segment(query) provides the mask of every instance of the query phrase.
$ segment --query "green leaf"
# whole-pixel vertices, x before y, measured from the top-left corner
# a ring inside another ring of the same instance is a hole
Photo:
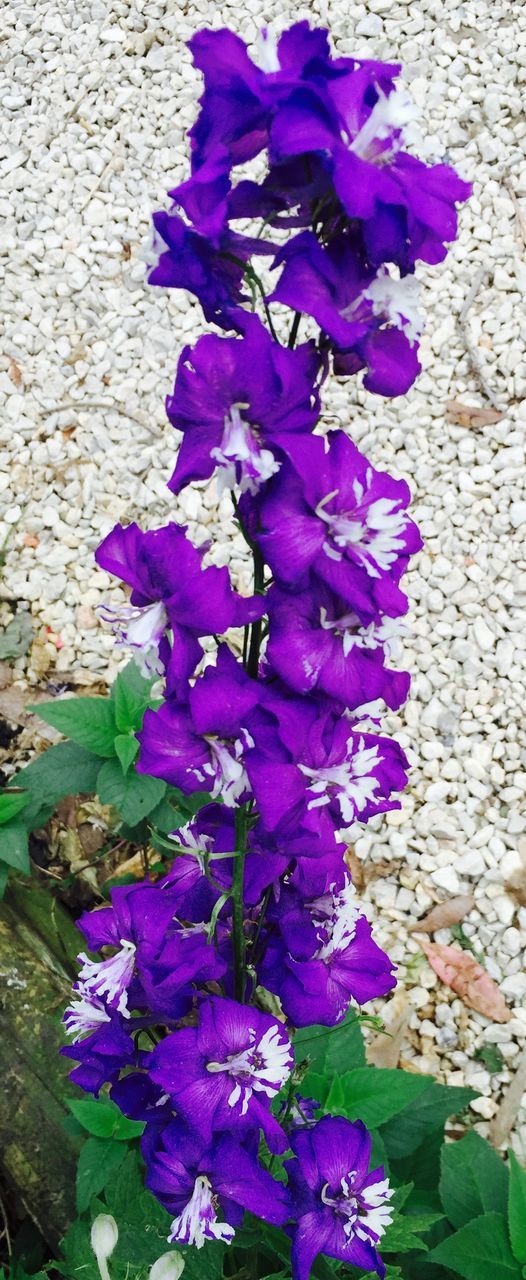
[[[0,824],[2,825],[8,822],[15,816],[28,804],[29,796],[22,791],[7,791],[0,792]]]
[[[492,1212],[474,1219],[455,1233],[440,1243],[428,1256],[429,1261],[440,1263],[465,1280],[520,1280],[521,1270],[511,1251],[508,1236],[505,1218],[500,1214]]]
[[[68,1100],[68,1106],[75,1117],[85,1130],[92,1135],[103,1138],[110,1138],[118,1140],[127,1140],[142,1135],[145,1124],[126,1118],[115,1105],[106,1099],[94,1100]]]
[[[116,726],[120,733],[126,734],[131,730],[140,729],[145,710],[149,703],[153,683],[153,679],[147,679],[142,676],[136,663],[132,660],[118,676],[111,690],[111,698],[114,704]]]
[[[0,660],[19,657],[26,653],[33,639],[33,627],[31,617],[28,613],[20,613],[14,617],[0,634]]]
[[[41,718],[79,745],[91,752],[103,757],[113,757],[115,753],[114,740],[116,734],[115,709],[112,699],[104,697],[83,697],[81,698],[70,698],[39,704],[29,708]]]
[[[133,770],[125,775],[118,760],[114,759],[106,762],[99,771],[97,779],[97,792],[102,802],[114,806],[128,825],[134,826],[160,802],[166,790],[166,783],[158,779],[138,774]]]
[[[0,862],[0,902],[4,895],[8,880],[9,870],[8,865]]]
[[[27,790],[30,798],[28,806],[24,811],[24,823],[30,831],[45,822],[52,813],[56,805],[64,796],[82,793],[94,793],[101,762],[100,757],[89,752],[73,742],[61,742],[49,748],[28,765],[18,772],[12,780],[13,784]]]
[[[20,824],[12,823],[0,827],[0,861],[26,875],[30,874],[30,865],[28,847],[28,836],[27,829]]]
[[[526,1173],[517,1160],[512,1150],[508,1152],[509,1160],[509,1184],[508,1223],[513,1254],[520,1264],[526,1264]]]
[[[53,1261],[53,1269],[72,1280],[101,1280],[95,1256],[91,1247],[90,1236],[90,1224],[78,1218],[71,1226],[61,1241],[61,1252],[65,1261]]]
[[[352,1120],[361,1119],[367,1128],[378,1128],[401,1112],[429,1087],[431,1076],[422,1076],[396,1069],[376,1068],[369,1066],[357,1069],[335,1078],[326,1102],[327,1110],[330,1111],[337,1107],[343,1115]]]
[[[501,1072],[506,1069],[505,1059],[498,1045],[489,1043],[480,1047],[475,1051],[474,1058],[482,1062],[488,1071],[493,1074]]]
[[[494,1211],[507,1214],[508,1172],[503,1161],[486,1140],[472,1130],[459,1141],[443,1146],[441,1152],[440,1196],[444,1210],[453,1226],[459,1228],[485,1212]]]
[[[477,1095],[475,1091],[464,1087],[452,1087],[432,1083],[425,1088],[404,1110],[382,1127],[382,1134],[390,1159],[397,1160],[409,1155],[424,1142],[425,1136],[442,1126],[450,1115],[459,1113]],[[378,1069],[382,1074],[384,1069]]]
[[[89,1137],[84,1143],[81,1149],[77,1168],[76,1183],[76,1203],[78,1212],[81,1213],[88,1208],[93,1196],[98,1194],[108,1183],[122,1163],[126,1155],[126,1148],[120,1143],[112,1140],[95,1137]]]
[[[415,1249],[426,1250],[427,1247],[419,1237],[431,1229],[434,1224],[444,1219],[441,1213],[429,1213],[425,1214],[397,1215],[382,1238],[380,1247],[382,1252],[392,1253],[409,1252]]]
[[[137,756],[139,751],[139,741],[132,735],[123,733],[116,736],[114,742],[115,752],[121,765],[124,775],[128,772],[129,767],[133,763]]]

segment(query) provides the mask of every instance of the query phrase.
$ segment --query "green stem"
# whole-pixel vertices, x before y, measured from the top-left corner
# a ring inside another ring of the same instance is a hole
[[[256,680],[258,674],[259,660],[259,653],[261,644],[263,623],[261,619],[252,623],[250,637],[250,641],[247,664],[247,673]],[[254,572],[254,594],[259,595],[264,594],[264,560],[259,548],[253,546]]]
[[[291,328],[287,345],[291,350],[295,345],[302,316],[301,312],[296,312],[294,318]]]
[[[243,900],[246,835],[246,813],[244,805],[236,811],[235,818],[236,850],[233,866],[232,893],[232,934],[234,965],[234,991],[235,997],[240,1003],[244,1003],[246,983],[246,962],[245,955],[246,945],[244,931],[244,904]]]

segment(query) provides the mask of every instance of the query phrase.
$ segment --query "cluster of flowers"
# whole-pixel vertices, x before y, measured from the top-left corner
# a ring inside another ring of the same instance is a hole
[[[409,676],[391,668],[407,602],[399,581],[421,539],[407,512],[408,486],[373,467],[342,431],[321,429],[321,389],[331,366],[337,377],[365,369],[364,386],[387,396],[407,390],[418,371],[414,263],[441,261],[456,230],[455,202],[466,198],[467,186],[445,165],[429,167],[403,149],[413,109],[395,85],[399,67],[331,56],[326,33],[298,22],[276,42],[264,32],[257,66],[240,39],[227,30],[200,32],[190,44],[206,82],[192,135],[192,176],[172,192],[173,209],[154,216],[157,257],[148,277],[153,284],[184,288],[197,295],[207,320],[231,334],[207,334],[182,352],[167,413],[183,438],[170,488],[212,478],[232,492],[235,513],[254,558],[254,595],[244,599],[232,589],[227,569],[212,566],[175,523],[145,534],[134,524],[114,527],[97,552],[97,562],[131,587],[130,607],[107,615],[148,672],[164,678],[164,701],[144,714],[138,768],[188,793],[206,791],[211,800],[172,840],[178,855],[164,880],[114,889],[110,905],[80,919],[89,950],[113,949],[103,961],[83,956],[73,1004],[65,1016],[77,1083],[96,1094],[106,1083],[123,1113],[145,1121],[143,1145],[148,1185],[174,1216],[169,1240],[201,1247],[206,1240],[232,1241],[245,1209],[290,1232],[294,1280],[308,1280],[313,1259],[320,1252],[383,1276],[376,1245],[390,1220],[390,1190],[381,1168],[369,1173],[370,1139],[362,1124],[316,1114],[317,1104],[300,1096],[292,1044],[293,1028],[341,1023],[350,1007],[386,994],[394,986],[393,965],[375,943],[356,898],[344,857],[344,829],[400,805],[396,795],[406,783],[407,761],[398,743],[376,732],[383,708],[398,708],[407,695]],[[268,290],[251,263],[265,254],[280,277]],[[268,155],[263,179],[236,174],[263,151]],[[275,333],[285,321],[273,301],[295,309],[292,328],[282,344]],[[285,1152],[286,1183],[274,1180],[268,1167]],[[294,346],[301,322],[317,335]],[[201,643],[206,636],[217,641],[214,663]]]

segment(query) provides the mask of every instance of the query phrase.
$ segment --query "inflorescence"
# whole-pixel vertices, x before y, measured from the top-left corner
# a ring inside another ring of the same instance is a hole
[[[155,214],[149,282],[194,293],[208,322],[224,333],[208,333],[182,351],[166,413],[182,439],[170,487],[174,493],[215,476],[219,493],[227,489],[254,561],[253,596],[243,598],[232,589],[227,569],[211,566],[175,522],[145,534],[134,524],[116,526],[98,549],[96,562],[132,588],[129,607],[106,611],[120,642],[133,649],[144,672],[164,679],[164,700],[145,713],[137,768],[188,793],[206,792],[210,801],[171,839],[177,855],[165,879],[113,889],[109,906],[83,916],[79,923],[91,953],[106,947],[104,960],[79,957],[82,965],[65,1021],[76,1083],[95,1094],[105,1085],[124,1114],[146,1122],[142,1143],[149,1187],[173,1215],[170,1240],[200,1248],[208,1239],[231,1243],[246,1210],[289,1232],[294,1280],[308,1280],[312,1261],[321,1252],[382,1276],[385,1270],[376,1247],[390,1221],[390,1190],[382,1169],[369,1170],[371,1140],[362,1123],[316,1114],[318,1104],[300,1094],[292,1033],[311,1024],[338,1025],[351,1007],[387,994],[394,985],[393,965],[376,943],[355,894],[344,856],[346,828],[398,806],[409,766],[397,742],[377,732],[384,708],[398,709],[408,694],[409,676],[394,668],[407,601],[399,582],[421,539],[408,514],[408,485],[373,467],[341,429],[325,429],[321,397],[326,379],[364,372],[363,386],[385,397],[407,392],[419,370],[417,261],[438,264],[456,233],[456,205],[470,190],[447,164],[428,166],[412,153],[414,107],[397,84],[399,66],[331,55],[327,33],[300,21],[275,40],[263,31],[256,61],[230,30],[202,31],[189,43],[205,87],[191,139],[191,177],[171,192],[172,209]],[[274,1161],[285,1154],[286,1182],[272,1177]]]

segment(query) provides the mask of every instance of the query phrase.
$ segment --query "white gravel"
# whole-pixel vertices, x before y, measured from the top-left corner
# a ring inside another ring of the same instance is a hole
[[[140,253],[152,209],[163,205],[165,189],[187,174],[185,131],[193,119],[199,84],[183,42],[200,26],[230,24],[250,41],[268,20],[279,28],[300,17],[329,24],[338,52],[401,60],[431,140],[430,158],[447,156],[476,186],[462,217],[460,236],[444,266],[418,271],[425,286],[428,326],[422,345],[423,373],[409,396],[389,404],[349,383],[333,389],[328,408],[374,460],[409,480],[426,546],[407,582],[415,612],[405,659],[414,676],[411,702],[390,724],[415,760],[403,811],[373,822],[357,839],[358,856],[393,865],[365,891],[382,940],[394,956],[413,1011],[402,1057],[455,1083],[466,1081],[480,1088],[484,1099],[473,1106],[484,1131],[526,1039],[526,910],[505,886],[522,875],[522,900],[526,904],[526,748],[523,710],[526,698],[526,503],[524,453],[526,362],[521,332],[526,274],[526,122],[522,113],[526,60],[526,9],[507,0],[377,0],[303,4],[272,0],[238,3],[77,0],[18,0],[5,9],[1,99],[5,126],[0,155],[4,309],[7,314],[0,361],[4,453],[0,478],[0,547],[8,539],[1,589],[5,621],[13,600],[32,611],[38,633],[31,656],[16,664],[32,683],[81,668],[103,676],[113,661],[112,637],[99,628],[93,610],[108,594],[110,580],[93,565],[93,549],[116,518],[138,518],[145,526],[162,522],[177,506],[164,486],[173,466],[174,437],[162,410],[182,341],[195,338],[203,327],[198,310],[183,296],[146,289]],[[440,899],[473,890],[478,904],[463,926],[513,1010],[512,1021],[499,1026],[470,1011],[436,979],[405,926]],[[219,518],[213,489],[183,495],[176,508],[197,541],[218,536],[217,563],[227,560],[232,532],[226,499]],[[494,425],[447,422],[446,405],[451,399],[504,414]],[[499,1045],[506,1069],[493,1075],[472,1055],[484,1044]],[[249,584],[242,549],[236,549],[230,567]],[[457,317],[479,284],[461,331]],[[517,1150],[526,1151],[526,1126],[518,1127]]]

